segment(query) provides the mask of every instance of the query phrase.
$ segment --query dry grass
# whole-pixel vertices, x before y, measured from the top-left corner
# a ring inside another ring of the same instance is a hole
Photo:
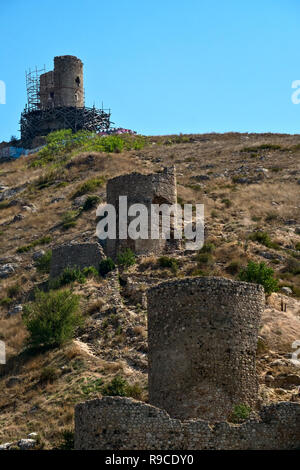
[[[300,235],[295,234],[294,226],[285,225],[286,219],[295,219],[300,226],[298,194],[299,190],[300,151],[294,148],[300,141],[300,136],[265,134],[248,134],[229,133],[182,136],[159,136],[151,138],[152,144],[141,150],[108,155],[94,152],[78,154],[56,173],[64,185],[54,184],[47,188],[37,189],[35,184],[50,168],[28,168],[27,164],[35,159],[34,155],[1,165],[0,172],[1,184],[13,187],[28,183],[27,189],[14,197],[19,204],[9,207],[0,207],[0,224],[10,220],[19,213],[25,216],[21,221],[0,227],[1,258],[10,257],[17,265],[16,273],[10,278],[0,281],[0,297],[7,297],[8,287],[17,282],[23,287],[18,302],[24,303],[24,294],[48,277],[37,272],[32,262],[32,253],[39,248],[45,249],[70,240],[92,240],[95,230],[94,210],[84,212],[77,218],[75,226],[64,232],[60,226],[64,212],[74,209],[72,197],[77,187],[87,180],[99,176],[107,179],[133,171],[148,173],[161,170],[163,166],[175,164],[178,176],[178,194],[180,202],[204,203],[207,237],[216,247],[209,265],[199,265],[193,254],[184,253],[176,254],[180,266],[176,273],[157,267],[157,257],[143,257],[127,272],[132,279],[143,286],[176,276],[199,275],[199,269],[208,274],[235,278],[236,274],[227,269],[233,261],[245,265],[248,259],[263,261],[272,266],[283,283],[300,288],[300,276],[282,272],[287,258],[291,257],[290,248],[300,241]],[[96,320],[90,316],[114,306],[107,281],[90,279],[85,285],[75,285],[75,292],[82,294],[82,305],[86,313],[86,327],[76,340],[60,349],[29,356],[22,352],[26,335],[20,316],[6,318],[7,309],[0,307],[0,337],[6,341],[9,363],[6,375],[0,376],[0,442],[23,437],[33,431],[40,432],[44,448],[52,448],[60,443],[64,429],[73,429],[73,405],[88,398],[82,391],[82,383],[96,377],[108,382],[116,375],[122,375],[132,384],[137,383],[147,385],[147,329],[145,312],[137,305],[126,299],[130,306],[117,311],[118,327],[111,323],[111,315]],[[270,306],[265,315],[261,333],[265,335],[272,350],[266,352],[271,356],[287,352],[291,339],[299,339],[299,326],[295,319],[299,316],[299,302],[294,295],[288,303],[287,315],[280,314],[280,305]],[[279,250],[269,250],[256,242],[247,241],[249,233],[259,228],[268,232],[272,240],[281,242]],[[257,167],[267,168],[269,177],[256,184],[245,185],[233,183],[233,176],[244,172],[255,177]],[[27,253],[16,254],[17,248],[50,233],[52,238],[49,245],[34,248]],[[50,366],[58,373],[52,383],[41,383],[41,372]],[[273,251],[282,257],[276,263],[261,257],[259,251]],[[248,153],[245,148],[256,147],[263,144],[281,145],[280,149],[267,149]],[[5,386],[12,373],[20,378],[20,383],[10,389]],[[29,203],[36,205],[37,213],[24,212],[21,206]],[[263,355],[259,360],[259,370],[264,374],[267,366]],[[105,184],[94,192],[105,201]],[[197,182],[193,176],[206,175],[209,179]],[[279,399],[273,390],[267,397],[272,401]],[[64,198],[54,203],[54,198]]]

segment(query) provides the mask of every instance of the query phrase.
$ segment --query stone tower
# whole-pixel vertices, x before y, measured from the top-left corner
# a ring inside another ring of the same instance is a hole
[[[176,181],[176,176],[175,167],[169,167],[160,172],[148,175],[135,173],[122,175],[112,179],[107,182],[107,203],[112,205],[116,208],[117,223],[119,219],[119,196],[127,196],[127,201],[128,207],[134,203],[144,204],[148,210],[148,214],[151,214],[151,204],[176,204],[177,200]],[[161,253],[167,248],[170,242],[175,246],[175,240],[157,239],[151,239],[150,234],[148,240],[141,239],[133,240],[129,238],[125,239],[120,239],[117,232],[117,239],[106,239],[106,248],[107,256],[115,258],[118,252],[130,247],[136,254]],[[149,215],[149,232],[151,219]],[[171,223],[175,223],[174,217]]]
[[[255,365],[258,329],[264,305],[264,289],[259,285],[213,277],[211,278],[189,278],[177,281],[164,282],[148,290],[148,334],[149,356],[149,403],[165,410],[173,417],[181,419],[200,418],[218,422],[227,418],[234,405],[243,404],[255,406],[257,399],[258,385]]]
[[[67,55],[63,56],[58,56],[54,58],[54,70],[43,74],[40,77],[40,98],[41,108],[58,107],[62,106],[71,107],[76,107],[80,108],[84,107],[83,69],[83,64],[81,60],[74,56]]]

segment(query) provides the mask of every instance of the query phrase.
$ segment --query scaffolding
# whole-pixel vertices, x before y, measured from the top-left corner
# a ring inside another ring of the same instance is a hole
[[[112,123],[110,119],[111,114],[110,109],[106,110],[102,109],[82,107],[82,108],[63,106],[65,107],[58,107],[43,109],[38,108],[30,111],[26,108],[21,115],[20,126],[22,144],[26,146],[31,146],[33,138],[40,136],[44,136],[55,130],[64,129],[71,129],[73,133],[81,130],[85,130],[98,133],[109,130]]]
[[[30,70],[25,72],[26,79],[27,97],[27,110],[30,111],[38,110],[40,107],[40,75],[46,71],[44,65],[43,69],[37,69],[36,66],[34,70],[28,69]]]

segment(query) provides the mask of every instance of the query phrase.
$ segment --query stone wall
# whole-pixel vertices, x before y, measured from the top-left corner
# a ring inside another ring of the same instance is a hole
[[[253,408],[257,403],[258,382],[256,372],[256,354],[258,330],[261,316],[264,306],[264,290],[260,285],[212,277],[208,278],[200,277],[164,282],[148,290],[148,315],[149,403],[166,410],[172,417],[182,419],[201,418],[213,421],[226,420],[235,405],[247,404]]]
[[[151,405],[128,398],[114,397],[105,397],[76,405],[75,411],[75,449],[80,450],[177,450],[232,449],[236,450],[295,449],[300,449],[300,404],[288,402],[283,402],[262,408],[258,419],[253,419],[238,425],[221,422],[213,424],[203,420],[191,420],[181,421],[177,419],[173,419],[164,411]]]
[[[80,243],[76,244],[66,244],[53,248],[52,253],[51,265],[50,270],[50,277],[54,278],[60,275],[63,270],[67,267],[79,267],[81,270],[85,267],[93,266],[97,269],[102,258],[103,260],[103,251],[98,243]]]
[[[112,179],[107,182],[107,203],[112,205],[116,208],[117,222],[119,219],[119,196],[127,196],[127,200],[128,206],[135,203],[144,204],[148,209],[150,215],[150,204],[176,204],[177,200],[176,181],[175,167],[170,167],[161,172],[146,175],[135,173],[122,175]],[[119,238],[118,233],[116,240],[106,239],[106,248],[107,256],[115,258],[118,252],[128,248],[132,249],[137,254],[161,253],[170,246],[174,247],[179,244],[177,240],[153,239],[150,238],[150,216],[149,218],[149,239],[145,240],[141,239],[135,240],[128,238],[123,240]],[[173,219],[173,224],[175,223],[175,219]]]

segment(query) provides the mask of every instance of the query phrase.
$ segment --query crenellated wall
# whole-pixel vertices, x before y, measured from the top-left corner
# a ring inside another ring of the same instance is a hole
[[[288,402],[283,402],[268,406],[262,409],[258,418],[250,420],[238,425],[225,422],[213,424],[203,420],[188,420],[184,421],[170,418],[167,412],[151,405],[128,398],[114,397],[106,397],[78,404],[75,409],[75,450],[195,450],[214,449],[239,450],[300,449],[300,404]]]

